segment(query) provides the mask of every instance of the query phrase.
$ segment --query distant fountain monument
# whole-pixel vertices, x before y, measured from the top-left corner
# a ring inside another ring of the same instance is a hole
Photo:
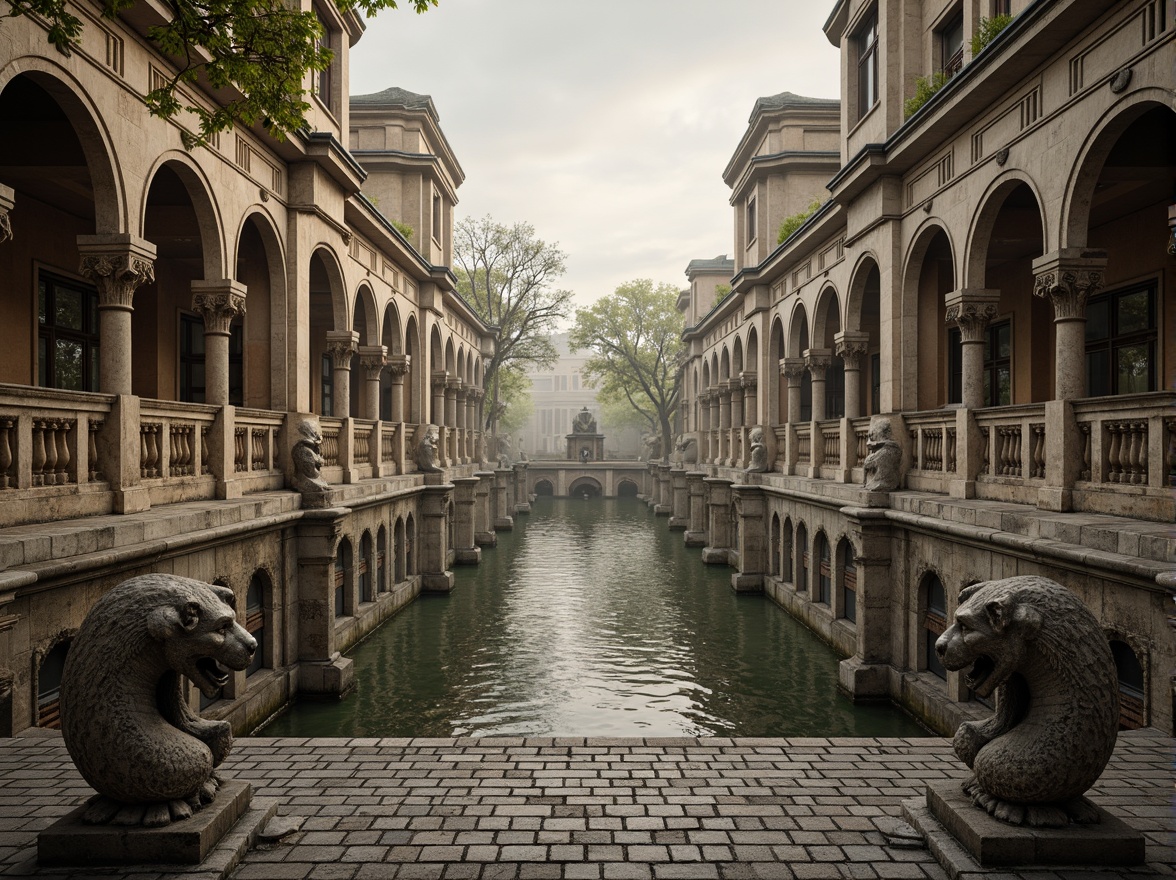
[[[572,432],[567,435],[567,460],[583,463],[604,460],[604,435],[597,432],[597,422],[586,406],[572,420]]]

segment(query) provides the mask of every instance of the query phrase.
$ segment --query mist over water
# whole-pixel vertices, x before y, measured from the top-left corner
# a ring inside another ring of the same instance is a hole
[[[837,691],[837,654],[767,599],[732,592],[729,567],[701,565],[698,550],[684,548],[681,532],[671,532],[637,500],[571,500],[539,498],[530,516],[516,517],[515,531],[498,533],[498,547],[484,550],[480,567],[456,567],[456,586],[450,596],[423,596],[352,651],[358,685],[355,693],[338,703],[301,702],[258,733],[268,736],[916,736],[928,733],[902,711],[890,705],[855,705]]]

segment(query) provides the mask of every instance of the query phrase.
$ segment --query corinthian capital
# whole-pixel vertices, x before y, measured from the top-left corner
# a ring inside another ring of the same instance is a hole
[[[789,385],[800,381],[806,369],[806,363],[804,358],[784,358],[779,361],[780,374],[786,377]]]
[[[407,355],[389,355],[385,361],[385,368],[388,372],[394,384],[399,381],[402,382],[410,367],[411,360],[411,356]]]
[[[1102,287],[1107,259],[1105,250],[1071,248],[1057,251],[1034,260],[1032,266],[1035,278],[1033,295],[1049,299],[1054,308],[1055,322],[1084,320],[1086,303],[1089,297]]]
[[[147,241],[127,234],[83,235],[77,237],[80,258],[79,274],[91,281],[97,289],[99,309],[116,309],[131,310],[135,289],[154,280],[155,245]]]
[[[246,309],[245,284],[230,280],[218,281],[192,281],[193,297],[192,310],[203,317],[206,333],[229,335],[231,323],[234,319],[245,315]]]
[[[965,343],[983,343],[988,326],[998,313],[999,290],[989,289],[962,289],[950,292],[945,299],[947,325],[957,326],[961,334],[961,341]]]
[[[843,331],[835,334],[834,339],[834,354],[843,360],[846,369],[851,370],[860,369],[861,358],[868,353],[869,334],[861,331]]]
[[[349,369],[353,356],[357,349],[359,334],[354,331],[328,331],[326,335],[327,344],[326,349],[332,360],[332,364],[335,369]]]
[[[10,187],[0,185],[0,243],[13,239],[13,235],[9,213],[15,204],[14,195],[14,190]]]
[[[813,381],[823,381],[832,362],[832,352],[827,349],[807,349],[804,353],[804,360]]]
[[[365,372],[366,377],[370,380],[378,380],[385,366],[386,354],[387,350],[385,346],[360,346],[358,350],[360,358],[360,363]]]

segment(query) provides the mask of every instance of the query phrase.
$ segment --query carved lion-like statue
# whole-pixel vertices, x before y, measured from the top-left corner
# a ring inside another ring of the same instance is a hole
[[[512,467],[513,461],[511,440],[509,436],[504,434],[497,437],[497,452],[498,468],[503,469]]]
[[[314,421],[307,419],[300,422],[297,429],[298,437],[291,450],[292,474],[291,481],[294,489],[302,495],[302,506],[307,509],[326,507],[329,485],[322,477],[320,472],[324,462],[322,455],[322,436],[318,426]]]
[[[434,425],[422,425],[418,430],[418,438],[416,443],[415,458],[418,469],[425,473],[437,473],[441,471],[438,460],[439,429]]]
[[[746,469],[745,473],[762,473],[768,471],[767,454],[767,448],[764,441],[764,433],[762,427],[756,426],[749,432],[748,439],[750,450],[750,456],[749,465]]]
[[[653,462],[662,459],[662,439],[660,434],[650,432],[642,435],[642,460]]]
[[[675,442],[676,459],[683,465],[688,464],[693,464],[697,462],[697,440],[695,436],[691,434],[684,434],[678,436]]]
[[[896,489],[901,481],[902,446],[893,438],[891,424],[887,419],[874,419],[869,426],[867,444],[868,453],[863,462],[864,481],[865,489],[872,492],[890,492]]]
[[[175,575],[151,574],[128,579],[102,597],[86,617],[67,654],[61,687],[61,714],[64,742],[80,773],[98,793],[90,802],[82,820],[91,824],[160,826],[188,817],[214,799],[221,781],[214,770],[228,756],[233,740],[229,722],[202,720],[185,702],[180,676],[186,676],[207,698],[216,698],[230,677],[227,671],[246,669],[258,644],[237,621],[232,590]]]
[[[981,698],[996,694],[996,713],[986,721],[961,723],[953,741],[956,753],[975,774],[964,783],[964,790],[973,802],[997,818],[1015,825],[1048,826],[1098,822],[1098,811],[1082,796],[1097,779],[1110,759],[1116,740],[1119,714],[1117,676],[1109,644],[1096,619],[1068,589],[1043,577],[1021,576],[977,584],[963,589],[953,623],[937,640],[935,648],[947,670],[971,668],[963,680]]]

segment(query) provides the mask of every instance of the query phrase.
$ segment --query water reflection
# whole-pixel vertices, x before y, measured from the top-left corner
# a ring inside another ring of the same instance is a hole
[[[702,566],[696,550],[689,550],[637,501],[540,499],[514,532],[499,534],[498,548],[484,551],[480,567],[457,569],[455,593],[447,597],[422,597],[354,651],[358,691],[340,703],[300,703],[265,729],[265,735],[432,736],[493,735],[598,736],[756,736],[921,735],[924,730],[892,706],[856,706],[837,692],[836,654],[769,601],[759,596],[738,596],[729,589],[729,568]]]

